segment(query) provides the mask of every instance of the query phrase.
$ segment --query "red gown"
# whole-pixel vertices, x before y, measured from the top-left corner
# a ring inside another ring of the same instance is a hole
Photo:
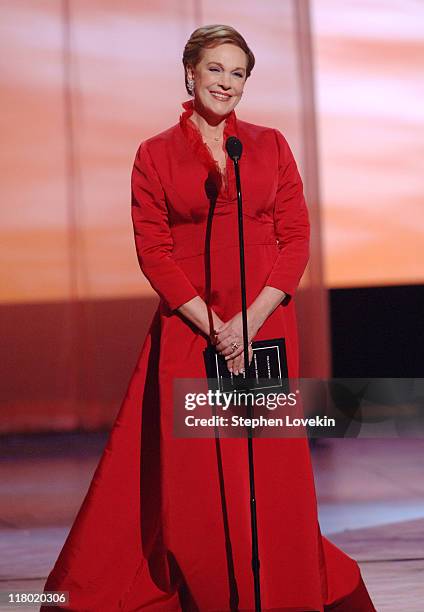
[[[254,610],[246,439],[185,439],[172,436],[173,378],[204,378],[203,351],[207,345],[205,337],[174,310],[198,294],[204,298],[224,321],[241,310],[239,271],[236,190],[232,162],[228,160],[225,182],[191,120],[192,103],[188,101],[178,124],[142,143],[136,155],[132,177],[132,215],[137,253],[141,269],[161,299],[117,417],[86,496],[58,558],[46,582],[45,590],[69,590],[70,603],[62,609],[105,612],[147,610],[152,612]],[[357,563],[320,534],[309,448],[306,439],[267,439],[253,439],[254,452],[262,605],[262,611],[312,611],[367,612],[375,610],[364,585]],[[300,179],[290,148],[279,131],[238,120],[233,110],[226,122],[224,136],[237,135],[244,145],[240,164],[243,187],[245,254],[248,305],[266,284],[281,289],[290,296],[267,319],[255,339],[285,336],[290,377],[298,376],[298,346],[293,296],[308,260],[309,222]]]

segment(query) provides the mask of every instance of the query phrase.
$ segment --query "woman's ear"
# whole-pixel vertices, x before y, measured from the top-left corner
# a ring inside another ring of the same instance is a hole
[[[187,80],[188,79],[194,79],[194,70],[191,65],[188,65],[186,69]]]

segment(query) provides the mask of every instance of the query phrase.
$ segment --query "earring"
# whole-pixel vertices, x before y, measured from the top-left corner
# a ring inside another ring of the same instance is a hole
[[[194,87],[195,83],[193,78],[188,78],[187,81],[187,87],[191,95],[194,95]]]

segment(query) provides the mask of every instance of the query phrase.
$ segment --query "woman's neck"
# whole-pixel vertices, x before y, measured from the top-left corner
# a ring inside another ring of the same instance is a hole
[[[195,124],[203,136],[208,139],[222,139],[225,125],[226,117],[221,117],[213,116],[203,112],[195,106],[192,114],[190,118]]]

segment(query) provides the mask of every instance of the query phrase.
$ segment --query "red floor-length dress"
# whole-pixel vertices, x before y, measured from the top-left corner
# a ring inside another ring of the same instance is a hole
[[[132,178],[133,195],[132,212],[137,252],[141,268],[161,298],[123,402],[87,494],[56,563],[47,580],[45,590],[69,590],[70,604],[63,609],[102,612],[148,610],[152,612],[254,610],[251,552],[248,468],[246,439],[186,439],[173,437],[173,378],[204,378],[203,351],[207,345],[206,338],[174,310],[198,294],[204,298],[224,321],[241,310],[240,298],[236,190],[232,162],[227,160],[227,180],[222,182],[217,168],[191,119],[192,102],[186,102],[179,123],[142,144],[137,153]],[[374,610],[356,562],[321,535],[308,445],[306,439],[254,439],[255,471],[263,611],[311,611],[368,612]],[[286,140],[279,131],[238,120],[234,112],[227,118],[224,136],[237,135],[243,143],[241,170],[243,187],[245,250],[248,305],[267,283],[293,296],[308,259],[309,225],[300,176]],[[298,375],[298,346],[293,298],[272,312],[255,339],[285,336],[290,377]]]

